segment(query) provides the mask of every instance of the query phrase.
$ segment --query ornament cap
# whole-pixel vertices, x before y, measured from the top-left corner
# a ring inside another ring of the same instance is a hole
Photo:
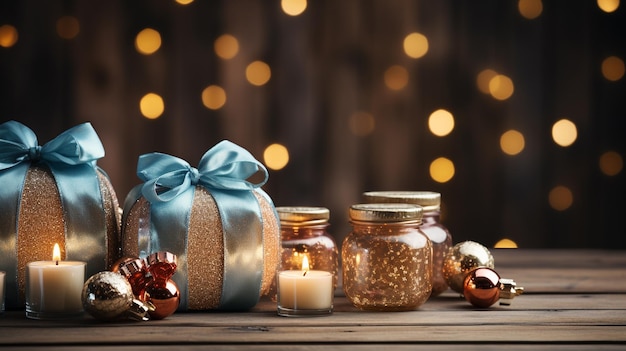
[[[516,287],[516,283],[513,279],[501,278],[499,282],[500,284],[500,300],[499,304],[507,306],[511,304],[512,300],[517,296],[521,295],[524,291],[524,287]]]

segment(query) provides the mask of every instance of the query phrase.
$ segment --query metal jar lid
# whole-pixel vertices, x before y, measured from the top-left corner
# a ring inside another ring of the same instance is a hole
[[[322,207],[316,207],[298,206],[288,207],[282,206],[284,207],[276,207],[279,219],[281,223],[286,224],[312,225],[326,223],[330,217],[330,212],[328,208]]]
[[[351,221],[384,223],[411,222],[421,222],[422,216],[422,207],[417,205],[404,203],[367,203],[365,204],[356,204],[351,206],[349,210],[349,216]]]
[[[368,203],[406,203],[418,205],[422,207],[424,212],[438,211],[440,209],[441,199],[441,194],[437,192],[427,191],[372,191],[370,192],[364,192],[363,195],[364,201]]]

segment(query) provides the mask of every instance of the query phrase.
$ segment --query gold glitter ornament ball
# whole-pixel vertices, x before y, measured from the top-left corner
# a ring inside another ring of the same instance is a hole
[[[481,267],[494,268],[494,260],[492,254],[485,246],[473,241],[464,241],[448,249],[443,265],[443,275],[451,289],[459,293],[463,293],[463,286],[466,275],[475,268]]]
[[[107,321],[118,319],[126,313],[130,308],[133,302],[134,297],[131,286],[127,279],[118,273],[107,271],[102,271],[91,276],[84,284],[81,296],[84,310],[97,319]]]

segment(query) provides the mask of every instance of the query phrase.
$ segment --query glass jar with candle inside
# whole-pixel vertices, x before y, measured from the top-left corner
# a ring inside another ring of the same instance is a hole
[[[440,214],[441,194],[437,192],[427,191],[374,191],[363,193],[364,201],[370,203],[408,203],[421,206],[423,211],[422,222],[420,228],[431,241],[433,249],[433,284],[431,296],[436,296],[448,289],[448,285],[443,275],[443,266],[444,258],[448,250],[452,245],[452,237],[449,231],[440,221]]]
[[[333,276],[333,288],[337,288],[338,260],[338,250],[335,240],[329,234],[327,230],[330,211],[323,207],[276,207],[280,221],[281,239],[281,259],[280,270],[301,270],[303,258],[308,259],[308,264],[311,270],[318,270],[330,272]]]
[[[352,205],[349,210],[350,221],[353,228],[343,241],[341,257],[343,272],[343,289],[350,302],[359,309],[377,311],[404,311],[417,309],[429,298],[432,288],[432,249],[431,242],[419,228],[422,216],[422,208],[418,205],[385,203],[387,204],[360,204]]]

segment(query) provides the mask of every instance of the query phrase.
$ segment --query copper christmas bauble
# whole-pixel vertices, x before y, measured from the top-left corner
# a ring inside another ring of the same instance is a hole
[[[472,270],[479,267],[483,267],[494,268],[494,260],[492,255],[486,247],[474,241],[464,241],[448,249],[444,261],[442,269],[444,277],[451,289],[462,294],[464,280],[467,274]]]
[[[180,293],[178,287],[173,280],[169,279],[164,282],[160,280],[153,280],[148,283],[143,291],[139,294],[139,299],[152,305],[154,309],[148,312],[152,320],[153,319],[162,319],[174,313],[178,308],[180,301]]]
[[[131,286],[127,279],[118,273],[107,271],[102,271],[91,276],[84,284],[81,297],[84,310],[97,319],[104,320],[113,320],[124,316],[131,306],[134,298]]]
[[[500,293],[501,289],[500,284],[500,277],[497,272],[490,268],[482,267],[484,268],[476,268],[468,273],[464,281],[464,288],[463,293],[466,300],[476,307],[485,308],[489,307],[498,301],[500,297]]]

